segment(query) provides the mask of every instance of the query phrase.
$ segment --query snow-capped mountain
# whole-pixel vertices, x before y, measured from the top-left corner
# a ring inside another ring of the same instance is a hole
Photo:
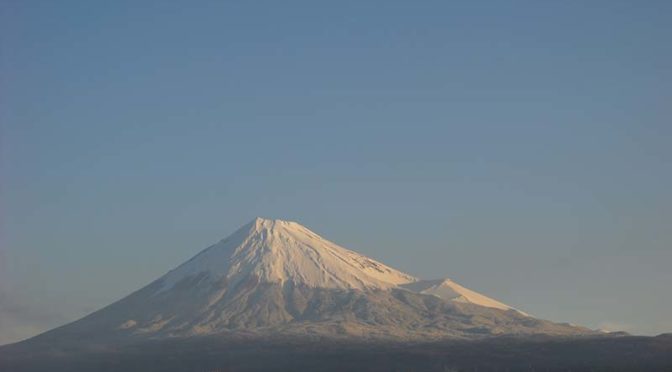
[[[448,279],[427,281],[419,279],[333,243],[295,222],[257,218],[223,240],[202,251],[191,259],[140,290],[82,319],[34,338],[49,342],[77,342],[81,340],[108,342],[132,339],[242,334],[251,335],[276,335],[410,339],[469,338],[501,334],[534,334],[575,335],[592,332],[587,329],[536,319],[509,306],[463,287]]]
[[[231,287],[251,278],[266,283],[282,284],[289,282],[314,288],[365,289],[384,289],[418,280],[417,279],[357,253],[341,247],[323,238],[296,222],[256,218],[227,238],[201,252],[196,256],[163,277],[163,290],[168,290],[181,281],[197,275],[205,275],[208,282],[226,280]]]

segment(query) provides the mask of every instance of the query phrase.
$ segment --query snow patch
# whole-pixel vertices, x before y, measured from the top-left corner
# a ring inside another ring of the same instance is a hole
[[[137,324],[138,323],[134,320],[128,320],[120,325],[118,328],[121,329],[127,329],[135,327]]]

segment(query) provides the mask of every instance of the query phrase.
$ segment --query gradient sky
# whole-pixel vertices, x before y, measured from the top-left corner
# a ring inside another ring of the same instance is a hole
[[[257,216],[295,220],[337,243],[424,278],[448,277],[541,318],[645,334],[672,332],[672,1],[302,1],[155,1],[0,1],[0,106],[1,138],[0,343],[15,341],[78,318],[136,290]]]

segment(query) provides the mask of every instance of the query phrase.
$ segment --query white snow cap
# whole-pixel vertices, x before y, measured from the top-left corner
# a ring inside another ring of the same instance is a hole
[[[225,279],[230,283],[254,277],[261,282],[278,283],[290,282],[311,287],[354,289],[387,289],[401,284],[417,281],[414,277],[394,269],[374,260],[339,246],[323,238],[296,222],[257,218],[242,227],[229,237],[206,249],[162,278],[164,282],[163,290],[169,289],[183,279],[205,273],[210,281]]]
[[[332,243],[305,227],[295,222],[273,219],[255,218],[227,238],[204,250],[186,262],[162,277],[163,286],[157,293],[169,290],[182,280],[199,277],[201,281],[199,285],[224,280],[230,285],[250,281],[280,284],[290,282],[296,285],[318,288],[358,289],[363,290],[400,288],[423,294],[432,295],[451,301],[470,303],[482,306],[506,310],[515,309],[505,304],[463,287],[449,279],[422,280],[392,268],[372,259]]]

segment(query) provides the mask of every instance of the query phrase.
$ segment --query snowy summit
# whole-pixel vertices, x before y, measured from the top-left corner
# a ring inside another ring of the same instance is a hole
[[[296,222],[256,218],[227,238],[208,248],[164,277],[166,290],[185,278],[203,273],[211,281],[225,280],[232,284],[253,278],[262,282],[282,284],[289,281],[294,283],[317,288],[368,289],[382,289],[416,281],[417,279],[374,260],[339,246],[323,238]]]

